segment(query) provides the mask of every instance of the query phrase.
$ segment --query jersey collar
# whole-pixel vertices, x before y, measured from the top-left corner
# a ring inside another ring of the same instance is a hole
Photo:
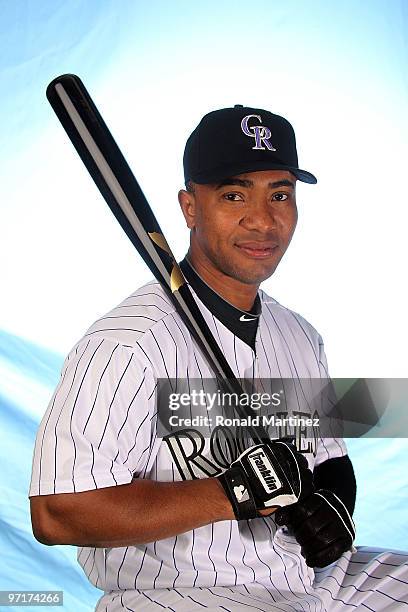
[[[195,292],[211,313],[219,320],[233,333],[250,346],[254,351],[255,347],[255,339],[262,308],[260,297],[257,293],[253,306],[250,311],[246,311],[239,309],[223,298],[217,293],[201,278],[188,260],[185,257],[180,263],[180,267],[185,277]]]

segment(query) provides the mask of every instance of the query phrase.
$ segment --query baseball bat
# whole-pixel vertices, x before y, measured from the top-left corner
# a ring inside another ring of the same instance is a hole
[[[153,212],[136,179],[87,90],[78,76],[71,74],[65,74],[56,78],[48,85],[46,93],[48,100],[99,190],[128,237],[165,291],[202,352],[223,388],[239,395],[243,392],[242,386],[235,376],[205,321],[189,289],[186,281],[164,236]],[[270,438],[263,427],[250,423],[247,428],[252,439],[257,442]],[[246,419],[249,415],[245,408],[238,402],[233,405],[239,417]]]

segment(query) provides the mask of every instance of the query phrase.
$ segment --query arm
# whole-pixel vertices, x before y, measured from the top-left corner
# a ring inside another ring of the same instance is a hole
[[[293,503],[313,490],[312,475],[303,456],[282,440],[249,447],[220,477],[171,483],[137,479],[128,484],[77,493],[68,493],[31,497],[31,509],[33,529],[36,538],[45,544],[74,544],[82,546],[114,547],[140,544],[167,538],[215,522],[223,520],[256,518],[261,515],[265,516],[275,511],[276,507]]]
[[[140,479],[135,480],[128,484],[82,492],[35,496],[30,498],[32,524],[35,537],[41,542],[48,545],[59,544],[99,547],[117,547],[145,543],[173,536],[210,523],[234,518],[232,507],[216,477],[207,479],[167,483]]]

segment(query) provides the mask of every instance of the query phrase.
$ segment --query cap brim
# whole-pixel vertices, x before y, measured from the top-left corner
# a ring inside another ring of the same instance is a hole
[[[250,172],[254,172],[264,170],[282,170],[290,172],[300,181],[311,184],[316,184],[317,180],[315,176],[309,172],[295,167],[292,167],[281,164],[276,164],[266,161],[259,161],[248,165],[225,164],[222,168],[218,168],[213,173],[209,172],[198,174],[194,177],[189,178],[194,182],[200,184],[208,184],[217,182],[225,179],[226,178]]]

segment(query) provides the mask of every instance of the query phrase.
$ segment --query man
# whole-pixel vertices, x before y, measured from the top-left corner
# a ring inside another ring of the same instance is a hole
[[[195,381],[213,378],[212,372],[161,287],[152,281],[94,324],[67,357],[59,383],[37,434],[30,497],[35,537],[47,544],[78,544],[78,559],[91,582],[104,591],[96,610],[262,610],[342,610],[346,607],[379,610],[406,606],[408,587],[405,555],[364,549],[353,552],[355,483],[352,467],[342,439],[298,439],[297,451],[283,441],[263,445],[260,450],[272,463],[279,454],[279,466],[293,497],[274,514],[274,494],[264,495],[261,470],[250,471],[252,449],[242,451],[236,438],[224,427],[211,428],[207,436],[191,426],[157,437],[156,387],[160,379]],[[302,379],[327,378],[327,367],[322,340],[311,325],[259,289],[259,284],[273,273],[291,241],[297,220],[295,192],[297,179],[315,184],[315,176],[298,168],[294,131],[285,119],[266,111],[238,106],[206,114],[187,142],[184,158],[186,189],[179,192],[179,200],[190,234],[190,249],[181,266],[204,317],[237,377],[253,380],[293,379],[302,391]],[[286,414],[303,411],[301,399],[294,399]],[[311,484],[302,456],[313,471],[313,490]]]

